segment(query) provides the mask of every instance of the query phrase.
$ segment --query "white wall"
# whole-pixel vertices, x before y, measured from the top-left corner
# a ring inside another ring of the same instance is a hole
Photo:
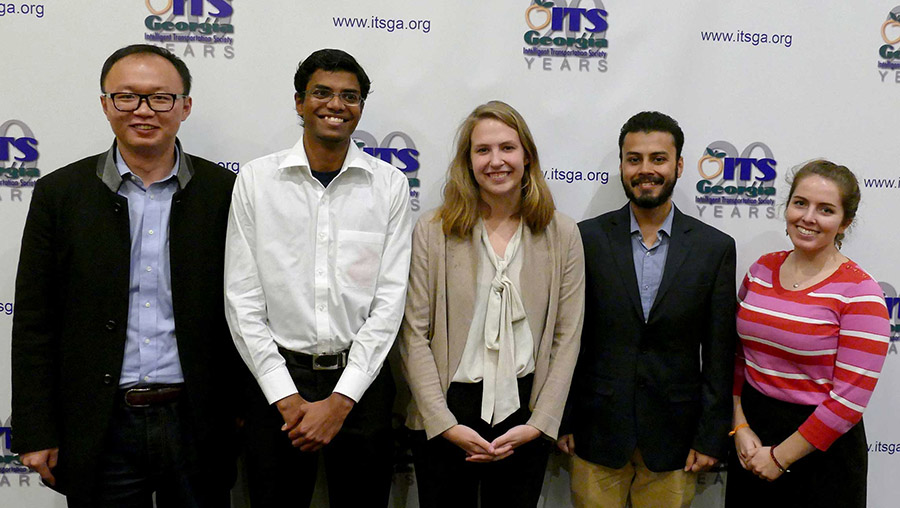
[[[634,113],[653,108],[678,118],[686,133],[684,174],[674,193],[679,208],[733,235],[739,248],[737,279],[761,253],[789,247],[777,205],[715,205],[698,203],[699,162],[708,148],[735,157],[775,159],[774,203],[784,202],[785,176],[792,166],[818,156],[846,164],[863,180],[886,179],[893,188],[864,188],[858,221],[843,250],[881,282],[892,299],[900,285],[895,227],[900,189],[895,118],[900,110],[900,70],[879,68],[881,47],[900,36],[900,23],[888,21],[890,12],[900,13],[899,0],[856,2],[794,0],[668,2],[661,0],[568,1],[571,7],[606,10],[605,57],[548,57],[525,54],[528,0],[428,2],[385,0],[381,2],[272,0],[260,3],[234,0],[232,16],[217,21],[234,27],[225,43],[169,43],[194,72],[194,111],[179,135],[189,151],[237,169],[250,159],[292,145],[301,134],[293,107],[292,75],[299,60],[321,47],[339,47],[356,56],[374,81],[360,126],[369,147],[399,130],[411,143],[396,135],[389,147],[417,149],[416,212],[436,207],[457,124],[479,103],[498,98],[518,108],[532,127],[546,171],[557,170],[585,180],[566,182],[562,172],[549,182],[561,210],[579,220],[619,207],[625,201],[618,179],[616,139],[621,124]],[[103,60],[117,47],[145,40],[150,9],[165,11],[160,20],[191,21],[191,16],[171,16],[170,0],[81,1],[0,1],[0,46],[5,66],[0,83],[0,125],[14,119],[25,123],[31,135],[14,125],[0,136],[37,139],[37,145],[8,145],[10,160],[38,150],[38,159],[27,163],[43,175],[68,162],[105,150],[112,139],[99,105],[99,73]],[[900,488],[891,478],[900,454],[892,453],[900,435],[893,424],[900,413],[897,344],[893,341],[885,369],[865,417],[870,444],[883,443],[870,453],[869,507],[892,507]],[[0,424],[10,416],[9,345],[14,282],[20,237],[32,189],[0,185]],[[36,474],[0,473],[0,503],[4,506],[64,507],[62,499],[38,485]],[[555,457],[547,474],[546,506],[567,506],[567,475]],[[721,506],[721,475],[706,475],[696,506]],[[598,15],[590,14],[576,31],[570,21],[551,36],[588,37]],[[384,29],[335,27],[336,17],[379,18]],[[702,31],[728,32],[749,42],[703,41]],[[214,21],[221,0],[206,0],[203,15],[193,21]],[[397,475],[397,506],[403,505],[405,476]],[[535,6],[527,19],[539,27],[546,16]],[[4,443],[0,439],[5,468],[17,467]],[[395,20],[416,21],[415,29],[398,29]],[[9,168],[11,163],[0,144],[0,167]],[[777,43],[761,43],[762,34],[779,36]],[[706,161],[702,171],[713,174],[716,163]],[[764,144],[746,155],[745,149],[755,143]],[[0,182],[18,180],[6,172]]]

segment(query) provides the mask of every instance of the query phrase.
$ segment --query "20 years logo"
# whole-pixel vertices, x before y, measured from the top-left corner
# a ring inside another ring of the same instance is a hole
[[[10,450],[11,446],[12,431],[11,424],[11,416],[0,427],[0,487],[10,487],[14,484],[21,487],[29,487],[35,485],[39,485],[43,486],[40,481],[36,481],[32,482],[32,478],[37,479],[36,473],[32,472],[21,463],[19,456]],[[13,476],[18,474],[18,479]]]
[[[38,164],[39,152],[37,148],[38,142],[31,128],[21,120],[11,119],[0,124],[0,188],[5,187],[9,189],[8,193],[0,192],[0,201],[3,201],[5,196],[9,201],[21,201],[22,189],[32,187],[41,174]]]
[[[900,342],[900,298],[896,289],[890,283],[884,282],[878,282],[884,292],[889,317],[891,324],[891,328],[889,354],[898,354],[897,342]]]
[[[529,29],[524,34],[524,43],[523,54],[529,70],[572,70],[572,61],[576,61],[576,68],[581,72],[593,70],[601,72],[607,72],[607,55],[608,41],[605,36],[609,25],[607,19],[608,13],[601,0],[594,0],[594,8],[585,8],[580,6],[582,0],[572,0],[567,4],[566,0],[533,0],[532,4],[525,10],[525,23]]]
[[[880,34],[884,44],[879,47],[879,55],[881,59],[878,63],[879,74],[882,82],[887,82],[891,81],[888,77],[892,70],[894,77],[893,82],[900,85],[900,5],[889,11],[887,18],[881,26]]]
[[[418,158],[419,153],[412,138],[406,133],[399,131],[392,132],[385,136],[379,144],[374,135],[362,130],[356,130],[352,136],[357,145],[365,152],[386,162],[396,167],[408,177],[410,191],[410,209],[417,212],[420,208],[420,184],[418,173],[420,166]],[[401,148],[391,146],[396,139],[402,140],[405,146]]]
[[[736,219],[745,216],[758,219],[761,208],[765,213],[765,218],[775,218],[775,183],[777,162],[770,147],[762,142],[752,142],[741,152],[731,142],[719,140],[709,144],[698,161],[697,170],[701,178],[695,186],[698,194],[695,198],[700,216],[711,204],[714,217],[723,218],[724,206],[729,205],[733,206],[729,216]],[[755,156],[759,151],[761,156]]]
[[[202,57],[216,58],[217,53],[228,59],[234,58],[233,35],[235,30],[231,20],[234,10],[231,0],[144,0],[146,8],[151,14],[144,19],[145,32],[144,37],[145,41],[162,45],[171,51],[179,53],[184,57],[196,57],[196,52],[191,43],[202,44]]]

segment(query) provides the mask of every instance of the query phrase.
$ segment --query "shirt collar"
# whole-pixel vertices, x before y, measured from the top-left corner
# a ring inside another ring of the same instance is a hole
[[[107,187],[113,192],[117,192],[123,180],[117,161],[118,150],[116,141],[114,140],[112,145],[108,151],[99,157],[98,161],[96,174]],[[185,156],[180,141],[176,138],[175,146],[176,154],[176,165],[177,169],[173,169],[181,189],[185,188],[191,179],[194,171],[189,157]],[[118,159],[122,159],[120,155]]]
[[[671,233],[675,207],[673,202],[665,219],[657,234],[658,238],[660,233],[665,233],[667,237],[671,237]],[[632,234],[636,233],[640,233],[640,227],[637,221],[632,208],[629,203],[628,209],[630,218],[630,231]]]
[[[124,160],[116,145],[115,151],[116,167],[119,174],[123,179],[127,175],[133,175],[133,172]],[[159,182],[164,182],[172,178],[178,173],[180,158],[180,152],[176,149],[174,164],[169,174],[159,180]],[[135,174],[136,179],[138,178]]]
[[[362,150],[352,140],[349,144],[348,150],[339,173],[343,172],[351,168],[356,168],[364,170],[370,173],[375,173],[371,165],[366,159]],[[279,165],[279,169],[285,169],[293,167],[302,167],[311,172],[311,168],[306,154],[302,135],[300,139],[290,150],[288,154]]]

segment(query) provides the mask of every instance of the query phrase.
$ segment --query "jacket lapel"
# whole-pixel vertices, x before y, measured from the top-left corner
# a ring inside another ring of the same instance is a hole
[[[653,311],[671,287],[688,255],[692,243],[690,235],[691,228],[690,224],[686,221],[683,213],[675,206],[672,228],[672,234],[670,238],[665,266],[662,280],[658,289],[656,297],[651,308],[651,315],[653,315]]]
[[[630,217],[628,209],[629,204],[627,204],[612,216],[607,236],[617,270],[621,278],[621,282],[633,304],[638,316],[643,316],[643,313],[635,270],[630,229]]]
[[[519,276],[519,289],[532,334],[534,345],[535,358],[537,358],[549,306],[550,292],[548,288],[559,287],[559,280],[552,285],[550,279],[555,277],[557,272],[555,268],[560,264],[554,260],[559,254],[553,248],[546,231],[538,235],[533,235],[527,225],[523,229],[520,247],[522,256],[522,266]]]
[[[479,224],[468,238],[459,238],[455,236],[447,236],[446,241],[447,278],[446,283],[447,290],[446,295],[448,347],[448,356],[452,363],[449,366],[448,375],[451,379],[458,368],[466,343],[474,312],[474,303],[478,262],[475,242],[481,242],[481,228]]]

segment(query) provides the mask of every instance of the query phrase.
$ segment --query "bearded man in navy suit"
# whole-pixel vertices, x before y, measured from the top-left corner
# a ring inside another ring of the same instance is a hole
[[[633,508],[661,508],[689,506],[695,491],[696,473],[712,467],[726,452],[731,416],[731,390],[735,336],[735,246],[732,237],[683,213],[671,202],[672,191],[683,170],[683,132],[674,119],[657,112],[643,112],[632,117],[622,128],[619,138],[621,181],[629,202],[623,208],[579,223],[586,259],[585,320],[580,354],[569,399],[563,434],[557,445],[573,456],[571,484],[575,506],[624,507],[630,496]]]

